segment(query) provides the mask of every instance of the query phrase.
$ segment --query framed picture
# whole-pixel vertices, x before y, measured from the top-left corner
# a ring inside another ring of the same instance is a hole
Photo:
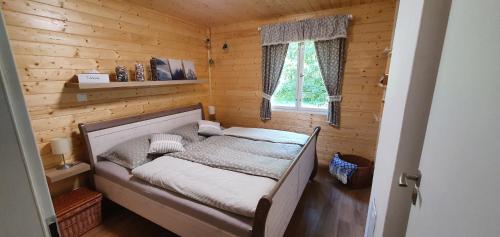
[[[184,68],[183,67],[182,62],[181,60],[173,59],[168,59],[172,75],[172,80],[184,80],[185,78]]]
[[[196,80],[197,78],[194,65],[194,62],[189,60],[184,60],[182,61],[185,73],[185,75],[186,79],[191,80]]]
[[[152,80],[157,81],[163,81],[172,80],[172,76],[170,67],[168,62],[167,59],[159,58],[154,58],[154,57],[150,60],[152,76]]]

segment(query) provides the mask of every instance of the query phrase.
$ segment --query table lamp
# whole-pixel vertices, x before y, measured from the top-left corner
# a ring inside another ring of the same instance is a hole
[[[208,110],[209,118],[210,121],[214,121],[216,120],[215,111],[215,106],[208,106]]]
[[[52,154],[57,155],[61,155],[62,157],[63,164],[57,167],[58,170],[61,170],[69,168],[73,166],[75,164],[70,163],[66,163],[64,155],[71,152],[71,145],[69,139],[65,138],[55,138],[50,141],[51,146]]]

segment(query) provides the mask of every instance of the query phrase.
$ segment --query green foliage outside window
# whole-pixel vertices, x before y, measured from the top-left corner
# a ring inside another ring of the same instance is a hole
[[[299,43],[290,43],[288,49],[287,54],[282,72],[278,86],[272,98],[272,104],[282,106],[295,106],[297,86],[298,69],[297,67]]]
[[[306,42],[304,42],[303,73],[304,74],[301,93],[302,98],[301,103],[301,107],[314,108],[327,108],[327,93],[322,78],[318,62],[317,61],[314,44],[311,40]],[[298,62],[300,47],[300,43],[290,43],[278,87],[272,98],[273,105],[284,106],[295,106],[297,95]]]

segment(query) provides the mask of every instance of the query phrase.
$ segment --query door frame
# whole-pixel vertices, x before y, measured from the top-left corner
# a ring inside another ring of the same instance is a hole
[[[7,137],[2,137],[2,142],[6,142],[6,145],[14,149],[2,149],[2,158],[8,160],[14,164],[20,164],[21,169],[12,171],[13,167],[6,167],[0,166],[0,172],[7,172],[1,169],[9,169],[14,176],[2,181],[2,186],[15,186],[23,180],[27,180],[32,197],[25,197],[34,201],[35,210],[31,210],[32,213],[21,212],[21,210],[16,210],[17,205],[2,207],[2,211],[9,211],[8,215],[12,218],[17,215],[36,215],[39,219],[38,225],[33,223],[21,223],[15,226],[2,226],[1,228],[3,233],[16,233],[16,228],[28,228],[34,233],[42,233],[46,236],[50,236],[49,224],[55,237],[57,234],[56,221],[55,214],[45,176],[43,167],[31,125],[29,116],[16,68],[13,55],[8,38],[5,22],[1,8],[0,10],[0,90],[1,96],[0,105],[6,112],[4,120],[0,122],[0,130],[5,131],[11,131],[15,136]],[[1,194],[6,198],[19,199],[19,204],[23,204],[16,190],[10,190]]]

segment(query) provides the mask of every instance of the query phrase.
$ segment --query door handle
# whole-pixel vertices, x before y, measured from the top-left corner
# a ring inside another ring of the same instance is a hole
[[[415,205],[416,205],[419,193],[419,190],[421,178],[421,173],[418,169],[417,174],[408,174],[404,172],[400,175],[398,185],[401,187],[408,187],[408,180],[411,180],[415,182],[415,183],[412,189],[412,196],[411,194],[412,204]]]
[[[415,183],[415,185],[412,191],[412,195],[411,200],[412,198],[412,204],[415,205],[416,205],[419,192],[419,188]]]
[[[408,187],[408,180],[411,180],[415,182],[416,187],[419,187],[420,185],[421,175],[420,171],[417,171],[417,174],[413,175],[403,172],[399,178],[399,183],[397,184],[401,187]]]

